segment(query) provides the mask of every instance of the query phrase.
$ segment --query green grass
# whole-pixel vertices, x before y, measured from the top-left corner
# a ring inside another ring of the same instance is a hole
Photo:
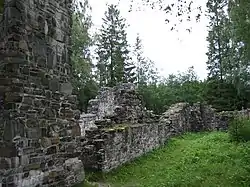
[[[209,133],[188,134],[183,136],[183,138],[173,138],[166,146],[148,154],[103,176],[106,183],[112,184],[112,187],[120,187],[124,186],[131,187],[243,187],[250,186],[250,144],[246,143],[236,144],[229,141],[228,133],[217,132]]]

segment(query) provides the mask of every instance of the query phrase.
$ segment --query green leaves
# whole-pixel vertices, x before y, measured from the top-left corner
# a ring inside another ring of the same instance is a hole
[[[217,77],[217,78],[222,80],[225,76],[226,72],[225,66],[229,61],[228,62],[227,57],[229,54],[229,42],[230,36],[228,32],[225,32],[225,28],[229,27],[228,26],[229,19],[226,14],[224,6],[225,8],[227,1],[228,0],[217,1],[219,0],[208,0],[207,5],[207,9],[208,14],[207,15],[210,21],[209,24],[209,33],[207,39],[209,43],[207,55],[208,57],[207,65],[209,73],[209,77]]]
[[[98,61],[96,66],[92,64],[90,47],[94,44],[94,39],[88,33],[91,26],[91,16],[87,14],[89,8],[87,0],[83,3],[73,17],[72,40],[72,45],[73,52],[72,56],[74,77],[73,81],[75,90],[79,93],[79,101],[85,106],[89,98],[94,97],[99,86],[113,86],[121,82],[136,82],[143,97],[147,108],[153,110],[157,113],[161,113],[165,111],[167,107],[176,102],[189,102],[206,101],[219,110],[227,110],[241,108],[242,106],[246,107],[250,102],[249,92],[250,88],[250,74],[249,70],[250,50],[250,2],[247,0],[206,0],[207,16],[210,20],[207,40],[209,44],[207,54],[208,58],[207,65],[209,72],[208,80],[204,82],[199,81],[193,67],[190,67],[186,72],[177,74],[170,75],[163,81],[161,81],[156,68],[154,62],[144,55],[142,42],[138,34],[132,55],[127,39],[126,29],[127,25],[126,21],[120,14],[118,6],[114,5],[108,5],[103,20],[103,25],[96,36],[96,40]],[[131,3],[135,9],[137,3],[138,7],[150,7],[159,9],[165,12],[167,16],[176,16],[178,21],[181,22],[185,20],[190,21],[197,18],[198,20],[202,16],[203,4],[194,3],[190,0],[186,1],[174,1],[141,0]],[[170,22],[170,26],[174,29],[178,24],[167,17],[165,22]],[[94,73],[94,68],[98,70]]]
[[[229,129],[229,136],[231,141],[242,142],[250,141],[250,119],[248,118],[242,118],[239,117],[230,122]]]
[[[184,22],[189,22],[193,20],[197,21],[197,23],[200,19],[202,15],[203,11],[202,9],[204,1],[198,1],[194,2],[193,0],[171,0],[173,1],[165,0],[131,0],[130,7],[130,11],[134,10],[139,11],[146,9],[144,8],[157,9],[165,13],[166,17],[165,21],[169,26],[171,31],[172,30],[178,30],[178,25]],[[190,28],[185,29],[190,31],[191,28]]]
[[[97,93],[97,87],[94,78],[92,70],[93,66],[91,59],[90,48],[93,44],[93,40],[89,34],[89,29],[91,28],[92,24],[91,20],[91,16],[87,13],[90,8],[86,0],[85,3],[80,5],[81,9],[78,9],[78,11],[74,12],[73,16],[72,35],[72,53],[71,57],[73,72],[73,77],[72,81],[75,93],[77,94],[79,103],[79,108],[86,111],[87,105],[88,100],[94,97]]]
[[[225,81],[223,82],[219,80],[213,79],[209,79],[206,83],[206,88],[204,96],[206,101],[219,111],[232,110],[236,110],[242,108],[240,107],[241,105],[240,100],[237,94],[237,91],[234,84],[230,83]]]
[[[167,79],[162,82],[155,84],[145,84],[139,85],[139,92],[142,94],[144,102],[147,108],[154,111],[155,113],[160,114],[166,111],[169,106],[175,103],[181,102],[185,102],[194,103],[199,101],[203,101],[204,82],[198,81],[198,78],[192,66],[186,72],[180,73],[176,75],[174,74],[169,75]]]
[[[209,103],[219,110],[225,110],[238,109],[243,106],[246,107],[250,100],[246,95],[247,86],[245,86],[249,79],[249,72],[248,70],[250,57],[248,47],[248,41],[250,37],[248,30],[246,28],[249,26],[246,22],[249,12],[250,5],[249,1],[241,0],[242,1],[234,0],[208,0],[207,5],[208,11],[207,15],[210,21],[209,24],[209,31],[207,39],[209,45],[207,55],[208,56],[207,67],[209,71],[209,79],[207,89],[206,97]]]

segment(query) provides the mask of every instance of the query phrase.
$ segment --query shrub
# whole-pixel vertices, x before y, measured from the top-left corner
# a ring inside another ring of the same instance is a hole
[[[250,119],[241,117],[238,117],[231,121],[229,125],[229,132],[230,140],[238,142],[245,142],[250,140]]]

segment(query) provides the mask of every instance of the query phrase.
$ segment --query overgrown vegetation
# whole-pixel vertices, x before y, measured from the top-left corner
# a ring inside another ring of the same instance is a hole
[[[230,138],[232,141],[241,142],[245,142],[250,141],[250,119],[245,117],[239,117],[231,121],[229,128],[229,132]]]
[[[249,186],[250,180],[250,142],[236,144],[231,142],[227,133],[219,132],[210,133],[187,134],[180,138],[174,138],[164,147],[138,159],[131,163],[125,165],[103,176],[103,182],[109,184],[113,187],[131,186],[136,187],[160,187],[164,186],[173,187],[213,187],[218,186],[225,187],[240,187]]]
[[[78,97],[79,107],[80,111],[86,111],[88,100],[96,96],[98,90],[98,86],[95,80],[94,71],[93,69],[94,67],[91,56],[90,49],[93,45],[94,41],[92,37],[90,36],[89,31],[92,25],[91,16],[89,13],[90,8],[87,0],[85,3],[81,5],[81,9],[73,15],[72,36],[72,51],[71,58],[73,70],[73,77],[72,81],[74,90]]]

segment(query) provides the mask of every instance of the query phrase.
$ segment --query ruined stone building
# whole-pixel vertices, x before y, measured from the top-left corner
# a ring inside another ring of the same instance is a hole
[[[0,24],[0,92],[1,101],[0,126],[0,187],[10,187],[67,186],[71,186],[84,179],[82,162],[78,159],[77,154],[78,150],[73,147],[77,145],[76,137],[80,135],[80,130],[77,120],[79,113],[76,107],[76,96],[71,94],[72,90],[70,82],[71,71],[70,56],[70,41],[72,4],[71,0],[5,0],[5,5]]]
[[[72,5],[71,0],[5,0],[3,15],[0,14],[0,153],[0,187],[69,187],[84,180],[84,169],[92,169],[107,172],[131,160],[165,144],[170,137],[190,131],[196,132],[206,130],[223,130],[227,128],[229,116],[225,114],[218,116],[211,107],[199,103],[192,106],[186,103],[180,103],[173,106],[160,117],[152,114],[143,107],[140,97],[133,84],[124,84],[111,88],[102,88],[97,97],[89,102],[88,113],[80,115],[76,105],[77,99],[72,93],[71,79],[70,44]],[[248,116],[249,111],[245,111]]]

